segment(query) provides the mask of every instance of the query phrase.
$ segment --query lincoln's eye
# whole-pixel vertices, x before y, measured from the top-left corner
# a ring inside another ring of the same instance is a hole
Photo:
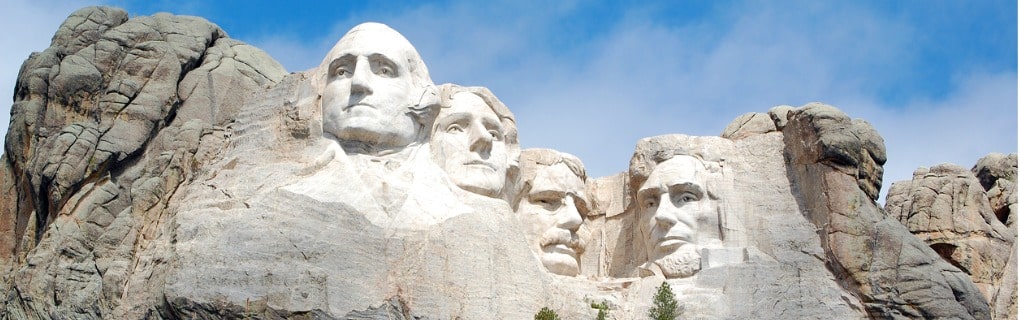
[[[649,197],[644,200],[644,204],[646,208],[656,207],[657,203],[656,199]]]
[[[698,201],[699,199],[697,195],[693,193],[689,192],[683,192],[683,193],[677,196],[676,196],[674,201],[676,201],[678,205],[681,205],[690,202]]]

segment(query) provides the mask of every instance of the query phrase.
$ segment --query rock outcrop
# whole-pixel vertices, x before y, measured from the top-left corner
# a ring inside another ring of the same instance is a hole
[[[229,38],[219,27],[201,18],[161,14],[130,19],[123,10],[102,7],[82,9],[72,14],[59,28],[49,48],[30,57],[20,70],[4,156],[4,200],[4,205],[3,262],[7,287],[5,311],[13,318],[79,318],[155,316],[162,312],[162,267],[174,261],[167,229],[174,222],[166,208],[181,186],[219,152],[210,146],[225,139],[225,129],[242,105],[242,95],[280,80],[286,71],[261,50]]]
[[[843,284],[860,298],[870,316],[877,318],[969,318],[988,319],[990,315],[988,303],[965,273],[938,257],[934,251],[895,220],[889,217],[874,203],[881,180],[881,166],[884,162],[884,147],[880,137],[864,122],[850,119],[831,106],[812,104],[789,113],[784,133],[792,183],[796,185],[802,212],[816,225],[826,252],[826,262]]]
[[[991,305],[993,318],[1016,318],[1016,228],[1013,215],[1016,205],[1016,155],[991,154],[983,158],[970,170],[951,164],[943,164],[915,170],[913,180],[894,183],[888,193],[886,207],[890,216],[898,220],[948,262],[967,274]]]
[[[594,304],[603,304],[615,319],[645,318],[658,286],[667,281],[675,291],[684,317],[711,319],[752,318],[1016,318],[1016,155],[990,155],[970,171],[947,165],[917,171],[913,182],[893,185],[886,210],[877,206],[886,154],[883,138],[867,123],[828,105],[782,106],[737,117],[718,138],[667,134],[638,140],[629,168],[609,177],[587,177],[581,159],[553,150],[520,150],[512,109],[486,88],[433,84],[423,61],[407,40],[386,25],[360,24],[341,39],[318,68],[289,74],[263,51],[230,38],[219,27],[200,18],[165,14],[131,18],[119,8],[93,7],[76,11],[58,30],[50,47],[29,57],[19,74],[10,130],[0,165],[0,294],[0,319],[172,319],[257,318],[280,319],[527,319],[546,306],[565,319],[595,318]]]

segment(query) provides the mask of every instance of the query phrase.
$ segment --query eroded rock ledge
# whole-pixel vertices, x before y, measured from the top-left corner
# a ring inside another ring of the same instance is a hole
[[[970,170],[946,164],[916,171],[913,181],[893,184],[885,209],[877,206],[886,154],[883,138],[867,123],[828,105],[782,106],[738,117],[716,138],[676,134],[638,140],[629,168],[609,177],[587,177],[581,159],[555,150],[519,148],[513,111],[486,88],[434,84],[407,39],[382,24],[363,24],[340,40],[319,68],[290,74],[261,50],[227,37],[223,29],[201,18],[165,14],[131,18],[121,9],[94,6],[74,12],[58,30],[50,47],[29,57],[19,73],[10,127],[0,167],[0,266],[3,283],[2,319],[180,319],[207,318],[328,319],[528,319],[544,306],[554,309],[565,319],[595,318],[593,303],[605,302],[613,319],[645,318],[657,286],[667,281],[676,292],[685,318],[752,318],[1016,318],[1016,155],[989,155]],[[340,118],[354,95],[369,91],[353,77],[406,75],[414,75],[413,109],[407,114],[416,133],[406,145],[384,146],[376,133],[347,134]],[[374,56],[371,69],[358,65],[359,54],[395,48],[407,59],[386,62]],[[486,158],[460,163],[462,157],[482,155]]]

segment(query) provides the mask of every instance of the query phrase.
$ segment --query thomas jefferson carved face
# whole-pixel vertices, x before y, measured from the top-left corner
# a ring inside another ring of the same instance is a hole
[[[499,117],[482,98],[473,93],[464,91],[454,94],[450,100],[450,105],[441,109],[436,121],[436,129],[431,139],[433,160],[442,167],[457,186],[468,191],[490,197],[499,197],[504,188],[508,163],[508,155],[506,142],[504,138],[505,131]]]
[[[542,263],[550,272],[561,275],[572,276],[579,274],[579,256],[584,250],[584,244],[580,241],[577,232],[582,223],[582,217],[587,211],[587,199],[584,192],[584,181],[563,162],[539,167],[529,188],[518,202],[517,216],[525,227],[529,244],[540,259]]]
[[[646,250],[650,261],[656,263],[668,278],[688,277],[700,270],[699,234],[699,225],[706,221],[715,221],[714,217],[717,213],[717,203],[710,198],[705,182],[705,166],[699,159],[689,156],[679,155],[658,164],[637,192],[641,225],[641,229],[646,241]]]
[[[359,141],[382,148],[393,148],[406,146],[415,141],[419,134],[420,127],[409,108],[415,105],[421,97],[428,75],[417,52],[403,36],[387,26],[376,23],[364,23],[352,29],[331,50],[323,64],[326,73],[322,96],[323,132],[345,141]]]

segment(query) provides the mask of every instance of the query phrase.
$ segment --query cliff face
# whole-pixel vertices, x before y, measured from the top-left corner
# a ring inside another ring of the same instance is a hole
[[[964,272],[978,287],[983,298],[991,302],[993,318],[1016,318],[1016,227],[1015,220],[1017,155],[992,154],[983,158],[970,170],[951,164],[941,164],[928,168],[920,168],[915,171],[912,180],[894,183],[888,193],[886,206],[889,216],[895,218],[940,255],[944,259]]]
[[[1016,156],[989,155],[970,171],[947,165],[917,171],[913,181],[894,184],[885,209],[876,206],[886,151],[881,136],[867,123],[828,105],[782,106],[738,117],[719,137],[659,136],[638,140],[629,169],[611,177],[586,177],[581,163],[552,150],[536,151],[542,159],[518,157],[515,128],[502,127],[503,140],[490,141],[485,155],[495,154],[497,141],[507,146],[506,186],[498,196],[475,194],[434,155],[456,147],[456,134],[466,127],[448,127],[446,140],[420,141],[388,154],[364,155],[376,145],[352,145],[331,134],[324,69],[289,74],[263,51],[227,37],[222,29],[200,18],[161,14],[131,19],[119,8],[84,8],[71,15],[55,34],[51,47],[30,57],[20,71],[0,175],[0,266],[3,319],[49,319],[336,318],[340,319],[531,318],[542,307],[551,307],[566,319],[596,317],[591,303],[606,302],[612,318],[644,319],[658,285],[670,282],[688,318],[1016,318]],[[437,98],[435,112],[420,101],[422,127],[435,131],[461,98],[443,88],[414,95],[415,99]],[[546,209],[560,220],[550,223],[566,240],[553,250],[542,249],[556,237],[537,240],[528,232],[546,216],[533,213]],[[681,245],[687,256],[658,257],[657,230],[685,231]],[[513,125],[513,115],[488,90],[472,89],[504,125]],[[546,254],[575,254],[576,277],[548,267]],[[679,277],[672,269],[680,264],[688,271]],[[663,207],[679,210],[671,221]],[[330,64],[328,74],[346,75]]]
[[[3,253],[0,258],[6,271],[6,312],[13,318],[46,318],[58,315],[73,317],[117,316],[136,308],[147,310],[162,303],[162,268],[173,260],[167,228],[174,217],[166,210],[182,184],[217,155],[216,144],[223,141],[233,115],[242,107],[242,94],[275,83],[285,75],[285,69],[260,50],[226,37],[219,27],[201,18],[165,15],[129,19],[126,11],[110,8],[86,8],[73,13],[57,31],[50,47],[26,60],[19,74],[3,164]]]

